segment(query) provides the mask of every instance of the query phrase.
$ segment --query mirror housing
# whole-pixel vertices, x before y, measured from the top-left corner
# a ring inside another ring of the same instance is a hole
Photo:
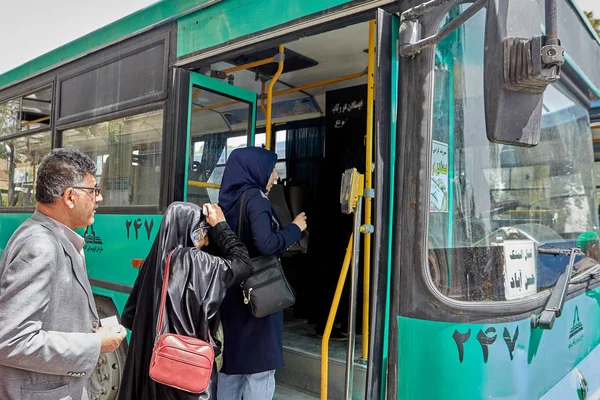
[[[546,0],[546,24],[553,32],[547,31],[547,36],[540,36],[540,25],[536,21],[542,22],[540,7],[536,0],[488,0],[486,22],[484,68],[485,106],[487,136],[491,142],[531,147],[537,145],[540,139],[543,95],[546,87],[560,78],[560,68],[564,61],[564,50],[556,36],[556,0]]]

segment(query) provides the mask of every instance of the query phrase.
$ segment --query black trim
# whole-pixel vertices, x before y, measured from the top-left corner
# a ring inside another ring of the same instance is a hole
[[[113,290],[118,292],[130,294],[132,291],[133,287],[128,285],[120,284],[98,279],[90,278],[89,277],[90,285],[110,290]]]
[[[391,109],[392,95],[391,91],[392,71],[392,58],[393,44],[391,39],[392,29],[392,16],[379,8],[377,15],[375,90],[375,94],[374,147],[375,176],[374,183],[375,190],[373,222],[376,227],[373,237],[373,246],[371,255],[370,322],[369,345],[366,390],[365,399],[381,399],[382,382],[385,378],[382,373],[387,285],[389,228],[390,224],[389,212],[390,208],[390,197],[389,182],[391,170],[390,165]],[[389,352],[397,351],[396,343],[389,342]]]
[[[162,209],[165,210],[170,203],[174,201],[182,201],[184,196],[185,176],[186,166],[186,145],[188,137],[188,123],[190,116],[188,115],[190,91],[190,71],[179,68],[174,68],[171,80],[172,84],[170,90],[172,94],[168,101],[167,126],[167,131],[169,134],[169,139],[163,141],[164,163],[163,161],[164,171],[162,175],[161,187],[164,193],[161,203]]]
[[[62,137],[63,131],[95,125],[104,122],[109,121],[154,111],[162,110],[166,116],[165,102],[160,101],[129,108],[123,110],[110,113],[67,124],[57,125],[57,130]]]

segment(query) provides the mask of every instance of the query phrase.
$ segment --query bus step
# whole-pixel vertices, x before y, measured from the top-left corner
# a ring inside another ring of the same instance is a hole
[[[309,393],[317,397],[320,392],[321,376],[321,357],[313,352],[288,347],[284,345],[284,354],[285,368],[278,370],[276,374],[276,378],[277,382],[305,393]],[[343,399],[345,392],[345,362],[338,359],[330,358],[329,362],[328,399]],[[366,378],[366,366],[355,364],[354,371],[353,399],[364,399]],[[299,399],[307,398],[312,400],[312,397],[296,397]]]

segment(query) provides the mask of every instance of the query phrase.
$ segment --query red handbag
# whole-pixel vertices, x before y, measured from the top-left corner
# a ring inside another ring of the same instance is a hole
[[[167,293],[171,256],[174,251],[170,251],[165,266],[158,320],[156,331],[156,338],[151,359],[149,373],[151,378],[158,383],[196,394],[204,392],[208,388],[214,361],[214,351],[211,344],[197,338],[167,333],[161,333],[163,329],[162,325]]]

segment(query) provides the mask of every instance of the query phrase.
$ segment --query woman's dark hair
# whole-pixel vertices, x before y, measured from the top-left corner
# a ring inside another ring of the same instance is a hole
[[[89,156],[74,149],[60,148],[53,150],[44,158],[39,167],[37,176],[36,187],[36,200],[42,204],[51,205],[70,187],[81,185],[84,181],[87,173],[94,175],[96,171],[96,166]]]

